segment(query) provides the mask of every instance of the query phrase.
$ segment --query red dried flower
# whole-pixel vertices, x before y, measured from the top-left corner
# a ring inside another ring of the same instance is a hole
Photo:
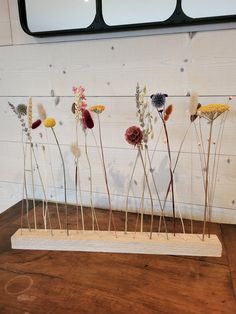
[[[170,116],[164,113],[164,114],[163,118],[165,122],[169,119]]]
[[[92,129],[94,127],[94,123],[90,113],[87,109],[83,109],[82,112],[82,124],[85,130],[87,128]]]
[[[125,138],[128,143],[132,145],[140,145],[142,141],[143,137],[143,133],[139,127],[135,126],[132,126],[128,128],[125,133]]]
[[[32,129],[35,129],[41,125],[41,120],[39,119],[37,120],[36,121],[32,123]]]
[[[172,112],[173,111],[173,107],[174,106],[170,105],[165,109],[165,114],[169,116]]]

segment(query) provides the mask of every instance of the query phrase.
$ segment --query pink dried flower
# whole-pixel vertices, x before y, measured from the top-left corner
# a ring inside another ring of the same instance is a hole
[[[32,129],[35,129],[41,125],[41,120],[39,119],[37,120],[36,121],[32,123]]]
[[[94,127],[94,123],[90,113],[87,109],[82,109],[82,117],[81,121],[84,129],[88,128],[91,129]]]
[[[125,138],[128,143],[135,146],[136,145],[140,145],[142,141],[143,137],[143,133],[139,127],[135,126],[132,126],[128,128],[125,133]]]
[[[73,87],[72,90],[74,93],[74,94],[78,94],[81,100],[82,98],[82,100],[87,98],[85,96],[84,94],[85,88],[81,86],[77,87]]]

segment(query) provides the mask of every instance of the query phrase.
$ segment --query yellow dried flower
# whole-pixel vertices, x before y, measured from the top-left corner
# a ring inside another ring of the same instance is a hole
[[[46,118],[43,122],[43,123],[46,128],[50,128],[51,126],[51,128],[55,126],[56,124],[56,122],[54,118]]]
[[[105,106],[103,105],[95,105],[90,107],[90,111],[100,114],[98,113],[102,113],[105,109]]]
[[[209,120],[214,120],[223,113],[229,110],[230,108],[230,106],[225,104],[209,104],[200,107],[197,112],[198,114],[199,115]]]

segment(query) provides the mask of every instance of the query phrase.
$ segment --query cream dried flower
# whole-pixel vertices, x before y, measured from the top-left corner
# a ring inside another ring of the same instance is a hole
[[[41,121],[44,121],[47,117],[47,115],[43,105],[42,104],[38,104],[37,107],[38,113]]]
[[[72,143],[70,147],[70,149],[75,158],[79,158],[81,154],[81,152],[79,147],[77,143]]]

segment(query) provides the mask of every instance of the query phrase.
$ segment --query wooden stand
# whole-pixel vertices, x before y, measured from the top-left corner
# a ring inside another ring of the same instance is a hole
[[[152,239],[149,239],[149,233],[137,233],[129,232],[126,234],[120,231],[115,233],[106,231],[80,231],[70,230],[68,236],[65,230],[53,230],[53,236],[49,230],[46,231],[41,229],[28,231],[28,229],[18,229],[16,233],[11,237],[12,249],[19,249],[42,250],[73,251],[101,252],[122,253],[154,254],[169,255],[207,256],[221,257],[222,252],[222,246],[217,236],[212,234],[209,239],[206,235],[204,242],[200,234],[185,234],[179,233],[174,236],[173,234],[168,234],[168,239],[166,233],[153,233]]]

